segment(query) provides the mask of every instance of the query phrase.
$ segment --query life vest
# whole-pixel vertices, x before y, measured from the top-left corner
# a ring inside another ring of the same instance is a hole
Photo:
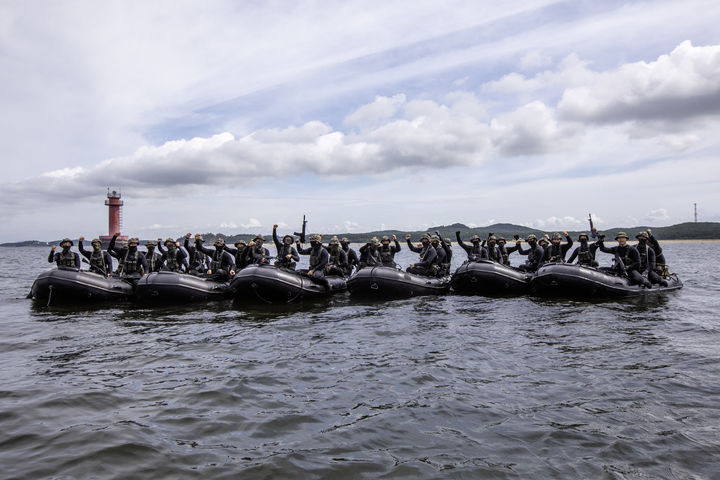
[[[247,262],[247,258],[243,258],[243,254],[244,252],[247,247],[241,247],[243,248],[238,248],[236,253],[235,256],[235,263],[237,267],[238,268],[242,268],[246,266]]]
[[[103,250],[93,250],[90,257],[89,262],[91,269],[103,274],[107,275],[106,265],[104,259]]]
[[[586,242],[585,244],[581,243],[577,254],[578,264],[583,265],[592,265],[594,260],[592,253],[589,247]]]
[[[639,246],[637,247],[636,247],[639,253],[640,257],[640,265],[639,270],[640,272],[644,272],[648,267],[648,249],[647,247],[643,248]]]
[[[191,265],[193,269],[198,270],[205,270],[205,254],[198,249],[194,248],[191,259]]]
[[[503,256],[499,251],[497,247],[492,247],[488,246],[488,258],[492,261],[499,262],[507,257],[507,255]]]
[[[67,251],[63,250],[60,252],[58,260],[56,262],[57,266],[67,267],[72,268],[79,268],[76,262],[75,254],[69,249]]]
[[[560,244],[551,244],[548,257],[550,262],[564,262],[563,254],[562,249]]]
[[[137,250],[131,253],[128,248],[124,257],[123,261],[121,265],[121,274],[126,275],[138,273],[138,265],[139,253]]]
[[[177,259],[178,253],[178,248],[169,248],[166,252],[166,256],[165,265],[166,269],[172,272],[177,272],[181,271],[180,265]]]
[[[212,255],[210,265],[210,270],[215,273],[223,269],[222,264],[222,259],[224,250],[220,249],[216,249],[216,250]]]
[[[316,266],[320,263],[320,254],[322,250],[322,246],[318,247],[311,250],[311,253],[309,259],[309,264],[310,270],[314,270]]]
[[[531,245],[528,255],[528,260],[527,258],[528,263],[532,264],[536,264],[541,260],[537,258],[536,252],[536,248],[538,247],[532,247]]]
[[[151,253],[150,250],[146,256],[146,259],[148,263],[148,269],[151,273],[157,270],[156,265],[160,262],[160,258],[161,258],[159,254],[153,250]]]
[[[292,255],[292,245],[288,245],[283,243],[279,252],[278,253],[278,257],[279,257],[275,263],[278,266],[289,268],[295,267],[295,263],[292,257],[288,259],[286,256],[288,255]]]
[[[389,244],[388,246],[382,246],[379,248],[380,260],[383,266],[395,266],[394,257],[394,251],[393,253],[392,248]]]
[[[376,266],[381,265],[381,259],[379,249],[372,250],[370,247],[366,251],[366,255],[365,264],[368,266]]]

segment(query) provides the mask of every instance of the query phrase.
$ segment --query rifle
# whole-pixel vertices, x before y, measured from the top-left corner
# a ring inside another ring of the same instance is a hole
[[[591,235],[593,239],[596,239],[597,238],[597,234],[594,228],[592,217],[590,212],[589,214],[589,218],[588,219],[591,231]]]
[[[307,223],[305,215],[303,215],[302,227],[302,231],[300,232],[294,232],[294,235],[299,236],[301,243],[305,243],[306,239],[306,225]]]

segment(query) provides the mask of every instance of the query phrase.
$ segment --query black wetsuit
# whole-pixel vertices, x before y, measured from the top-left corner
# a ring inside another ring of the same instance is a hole
[[[293,270],[296,268],[296,263],[300,261],[298,252],[292,244],[286,244],[280,241],[276,232],[276,228],[273,228],[272,235],[277,253],[277,258],[274,264],[275,266]],[[290,258],[286,257],[290,254]]]
[[[180,273],[189,271],[189,266],[186,253],[181,249],[175,246],[164,250],[161,245],[157,245],[161,253],[161,270]]]
[[[84,250],[83,241],[79,240],[78,243],[78,248],[80,252],[89,262],[89,269],[91,272],[106,276],[110,275],[113,271],[112,258],[109,253],[101,249],[96,251],[94,247],[92,251]]]
[[[248,251],[246,255],[247,260],[248,264],[269,265],[270,254],[269,250],[262,245],[257,243],[252,246],[245,247]]]
[[[647,272],[647,279],[653,284],[662,284],[663,286],[667,286],[667,282],[657,273],[656,260],[656,255],[653,248],[649,247],[647,243],[639,242],[635,248],[637,249],[640,256],[640,266],[638,270],[642,273]]]
[[[669,274],[667,267],[666,261],[664,256],[663,251],[658,242],[656,238],[652,235],[648,233],[648,240],[651,247],[654,250],[655,254],[656,263],[655,270],[660,276],[665,276]]]
[[[379,246],[374,249],[371,244],[367,243],[360,248],[359,268],[382,266],[382,260],[380,256],[380,250]]]
[[[432,245],[436,251],[436,255],[435,264],[432,268],[436,276],[443,276],[448,274],[450,267],[450,263],[444,243],[439,243],[436,245]]]
[[[565,236],[567,243],[562,244],[560,243],[555,244],[551,242],[549,246],[545,250],[544,258],[542,262],[544,263],[549,262],[564,263],[566,254],[572,246],[573,242],[572,238],[568,235],[569,236]]]
[[[380,247],[378,248],[380,256],[382,266],[397,267],[394,258],[395,254],[401,251],[401,247],[397,239],[393,239],[394,245],[385,245],[381,243]]]
[[[310,255],[309,265],[309,269],[305,270],[300,270],[307,275],[311,272],[310,276],[325,286],[326,290],[330,291],[330,285],[325,276],[325,267],[328,265],[330,256],[328,252],[321,243],[317,242],[317,244],[307,248],[303,248],[298,245],[298,253],[305,255]]]
[[[420,262],[413,264],[405,270],[409,273],[425,276],[434,276],[437,271],[436,262],[437,264],[437,251],[429,242],[426,246],[419,248],[412,245],[409,239],[407,241],[410,249],[415,252],[420,253]]]
[[[149,273],[152,272],[159,272],[162,268],[162,255],[153,249],[146,247],[148,251],[144,253],[148,264]]]
[[[211,258],[211,260],[207,270],[211,273],[206,273],[205,276],[208,279],[219,282],[224,282],[228,281],[230,277],[230,273],[234,268],[234,263],[232,255],[224,250],[224,244],[211,249],[204,247],[201,242],[197,239],[195,248]]]
[[[55,262],[58,267],[80,269],[80,257],[78,253],[71,251],[69,247],[68,249],[63,249],[59,252],[51,251],[48,258],[48,262],[51,263]]]
[[[488,243],[483,249],[482,258],[498,263],[502,263],[503,259],[502,253],[497,244]]]
[[[338,243],[336,250],[334,252],[332,246],[327,246],[323,247],[328,251],[329,257],[328,264],[325,268],[326,275],[330,275],[345,276],[345,272],[348,264],[347,255]]]
[[[354,249],[350,248],[348,243],[341,243],[342,248],[345,252],[348,259],[348,267],[347,265],[346,275],[349,276],[353,273],[353,268],[357,268],[359,265],[359,258],[357,254]]]
[[[615,263],[614,270],[618,273],[627,275],[632,284],[641,285],[650,288],[651,284],[647,279],[642,276],[639,270],[641,266],[641,259],[638,250],[634,247],[628,244],[624,246],[617,246],[608,248],[604,246],[604,242],[601,240],[597,242],[601,251],[607,253],[615,255]]]
[[[207,270],[208,260],[205,255],[189,243],[189,237],[185,237],[184,242],[184,247],[188,254],[189,269],[188,273],[195,275],[199,275],[204,274]]]
[[[462,240],[460,236],[460,232],[456,232],[456,238],[461,248],[466,251],[469,260],[476,260],[482,258],[482,247],[479,239],[475,242],[470,245],[465,244]]]
[[[529,243],[529,247],[527,250],[522,248],[520,244],[515,245],[519,248],[517,250],[520,255],[528,256],[527,262],[517,267],[524,271],[531,272],[535,272],[539,266],[541,262],[544,255],[544,251],[542,247],[536,243],[534,245]]]
[[[580,246],[576,247],[569,258],[567,259],[567,263],[573,263],[577,258],[577,265],[593,266],[597,266],[598,263],[595,259],[596,252],[599,246],[595,243],[590,244],[586,241],[580,240]]]
[[[108,248],[108,251],[112,251],[116,253],[117,257],[121,259],[120,264],[118,268],[119,272],[122,276],[137,280],[143,275],[148,273],[148,265],[144,254],[137,249],[137,247],[125,247],[119,248],[115,247],[116,235],[111,238]]]
[[[236,272],[246,267],[249,263],[248,261],[249,247],[245,246],[241,248],[236,248],[226,245],[224,246],[225,250],[229,252],[234,258],[235,268]]]

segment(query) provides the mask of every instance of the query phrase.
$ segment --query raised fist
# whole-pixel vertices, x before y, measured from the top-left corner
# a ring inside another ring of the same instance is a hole
[[[407,239],[405,240],[409,240],[411,238],[411,234],[406,234],[405,238]]]
[[[83,242],[85,238],[82,236],[80,236],[78,240],[79,242]]]

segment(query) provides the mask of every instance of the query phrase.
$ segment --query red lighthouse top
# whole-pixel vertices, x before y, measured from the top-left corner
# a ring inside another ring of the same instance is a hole
[[[120,193],[114,190],[110,191],[108,187],[107,198],[104,203],[109,207],[108,228],[108,237],[102,236],[101,239],[105,245],[115,233],[120,232],[122,219],[121,212],[121,208],[124,204]],[[123,235],[118,237],[118,240],[124,240],[128,237]]]

